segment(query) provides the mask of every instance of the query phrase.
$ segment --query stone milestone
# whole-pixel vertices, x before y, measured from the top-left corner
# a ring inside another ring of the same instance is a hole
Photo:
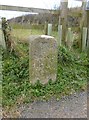
[[[57,73],[57,42],[54,37],[45,35],[37,35],[33,36],[34,35],[30,36],[29,41],[29,70],[30,82],[33,84],[37,82],[38,79],[42,84],[46,84],[50,79],[53,81],[57,80],[56,79]]]

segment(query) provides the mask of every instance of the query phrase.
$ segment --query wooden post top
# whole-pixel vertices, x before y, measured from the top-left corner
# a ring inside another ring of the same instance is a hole
[[[89,0],[87,0],[86,5],[86,6],[85,10],[89,10]]]

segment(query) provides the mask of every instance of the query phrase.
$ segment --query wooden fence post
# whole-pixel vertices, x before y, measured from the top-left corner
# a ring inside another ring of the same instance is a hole
[[[71,28],[68,28],[66,39],[66,44],[69,49],[70,50],[73,44],[73,39],[74,39],[73,35],[73,31],[72,33]]]
[[[61,44],[62,40],[62,25],[58,25],[58,46],[61,46],[62,42]]]
[[[52,24],[48,24],[48,35],[51,36],[52,34]]]
[[[83,31],[82,42],[82,50],[83,52],[86,48],[86,44],[87,36],[87,28],[85,27],[83,27]]]
[[[6,49],[6,45],[3,32],[2,31],[2,22],[0,20],[0,45],[4,48],[2,49]]]
[[[60,20],[61,18],[60,24],[62,24],[62,34],[63,32],[62,36],[62,40],[63,44],[67,45],[66,44],[65,40],[66,41],[67,25],[67,21],[68,7],[68,0],[61,0],[61,11]]]
[[[49,22],[45,21],[44,30],[44,34],[47,35],[48,31],[48,23]]]
[[[89,59],[89,0],[86,5],[87,18],[87,32],[88,30],[87,35],[87,56]]]
[[[85,9],[86,7],[86,0],[82,0],[82,18],[80,22],[80,29],[79,40],[78,44],[79,42],[79,47],[81,51],[82,49],[82,39],[83,35],[82,37],[83,30],[83,27],[86,27],[87,21],[86,17],[87,19],[86,15],[87,16]]]
[[[87,55],[89,59],[89,21],[86,23],[88,23],[88,34],[87,37],[88,35],[87,40]],[[87,19],[89,20],[89,11],[87,11]]]

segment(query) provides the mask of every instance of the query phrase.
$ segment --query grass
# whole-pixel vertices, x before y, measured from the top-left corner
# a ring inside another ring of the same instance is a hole
[[[44,30],[37,29],[39,30],[31,29],[13,29],[12,33],[15,38],[15,39],[23,41],[27,41],[27,39],[28,39],[30,35],[40,35],[44,34]],[[54,30],[53,33],[52,33],[55,38],[58,39],[57,34],[56,30],[55,32]]]
[[[18,41],[18,47],[19,45],[20,49],[26,53],[26,56],[24,57],[19,57],[17,53],[10,53],[8,54],[4,52],[3,55],[3,80],[2,84],[3,100],[3,107],[5,110],[8,106],[10,108],[11,106],[23,103],[31,102],[37,99],[38,100],[48,100],[50,97],[55,96],[58,101],[61,97],[62,96],[71,94],[77,91],[86,90],[87,82],[87,77],[88,79],[87,72],[88,68],[87,65],[89,64],[85,53],[79,53],[77,50],[76,54],[74,51],[70,51],[66,48],[62,46],[62,47],[59,48],[58,67],[57,79],[54,83],[50,80],[48,84],[44,85],[43,85],[38,81],[34,86],[30,83],[29,78],[29,45],[24,42],[19,43]],[[25,29],[27,30],[22,30],[16,31],[18,30],[13,30],[14,34],[17,38],[14,39],[21,40],[22,40],[22,38],[26,39],[26,35],[27,37],[30,33],[29,30]],[[40,34],[43,32],[41,31],[33,30],[34,34]],[[58,34],[54,32],[54,35]]]

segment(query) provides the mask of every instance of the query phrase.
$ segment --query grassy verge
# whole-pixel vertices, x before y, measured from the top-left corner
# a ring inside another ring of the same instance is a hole
[[[66,48],[62,47],[61,47],[59,49],[59,57],[58,68],[57,81],[54,83],[51,82],[53,81],[49,81],[49,83],[45,85],[40,84],[42,83],[37,82],[34,86],[30,84],[29,77],[29,61],[28,54],[24,59],[23,57],[19,57],[15,54],[10,54],[8,55],[4,54],[3,57],[3,84],[2,82],[3,88],[3,105],[4,107],[14,105],[12,104],[23,102],[29,102],[34,100],[35,99],[42,99],[46,100],[50,98],[48,97],[55,96],[56,96],[58,100],[61,96],[71,94],[76,91],[80,90],[84,90],[86,89],[87,81],[87,66],[88,62],[85,54],[83,53],[82,53],[77,56],[71,52],[69,52]],[[26,45],[24,48],[26,49]]]
[[[45,85],[40,84],[42,83],[37,82],[34,86],[30,84],[29,77],[29,48],[28,44],[24,42],[24,39],[28,39],[26,37],[34,33],[35,34],[42,34],[42,31],[38,30],[38,31],[33,30],[32,32],[26,29],[27,30],[13,30],[13,34],[15,35],[15,40],[19,41],[20,39],[20,42],[18,42],[18,46],[22,52],[26,53],[25,57],[21,56],[19,57],[18,53],[8,53],[8,54],[4,52],[3,55],[3,80],[2,84],[3,100],[2,99],[4,109],[9,108],[12,106],[23,103],[31,102],[35,100],[35,99],[39,100],[48,100],[50,97],[55,96],[58,101],[61,97],[62,96],[71,94],[77,91],[85,90],[87,85],[87,77],[88,79],[87,72],[88,68],[87,65],[89,64],[86,55],[86,53],[79,53],[76,49],[76,53],[75,51],[70,51],[66,48],[62,46],[62,47],[59,48],[58,65],[58,68],[57,79],[54,83],[51,81],[49,81],[49,83]],[[57,37],[57,32],[52,33]]]
[[[2,104],[2,78],[3,80],[2,73],[2,47],[0,45],[0,108]]]

